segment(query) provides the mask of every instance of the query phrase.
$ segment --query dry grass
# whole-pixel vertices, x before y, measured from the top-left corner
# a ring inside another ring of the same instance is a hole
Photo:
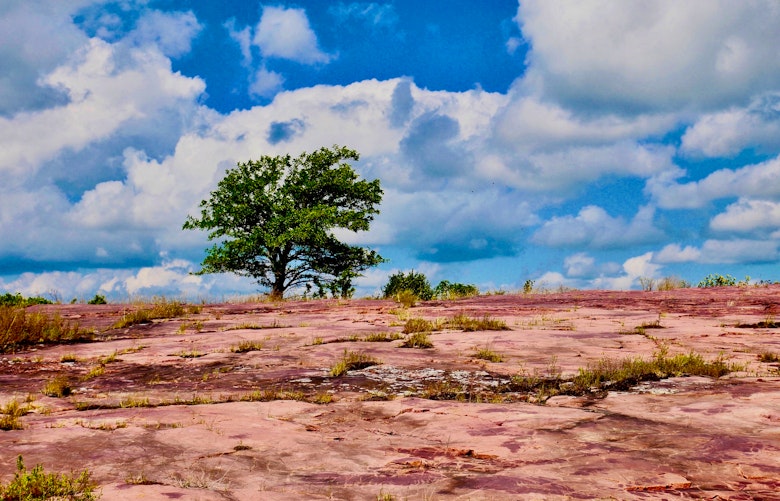
[[[341,359],[331,368],[330,373],[331,377],[339,377],[351,370],[358,370],[375,365],[381,364],[381,361],[362,352],[355,352],[344,350],[344,353]]]
[[[125,315],[112,326],[114,328],[124,328],[139,324],[151,323],[153,320],[182,317],[189,312],[196,313],[200,311],[200,307],[192,307],[186,308],[183,303],[175,301],[170,301],[163,299],[159,299],[149,308],[141,308],[128,313]]]
[[[424,349],[433,348],[433,344],[429,337],[431,333],[425,332],[415,332],[408,337],[401,345],[402,348],[415,348]]]
[[[24,308],[3,306],[0,309],[0,353],[14,352],[18,349],[42,343],[65,343],[94,340],[95,332],[81,329],[77,324],[72,324],[57,315],[51,316],[37,312],[27,312]]]

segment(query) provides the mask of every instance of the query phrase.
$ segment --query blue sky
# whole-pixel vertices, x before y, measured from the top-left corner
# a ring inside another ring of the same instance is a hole
[[[193,276],[208,243],[202,233],[181,231],[182,223],[234,163],[265,155],[294,154],[336,144],[351,146],[362,154],[355,167],[365,178],[380,178],[386,196],[370,232],[340,235],[351,243],[372,246],[390,261],[359,279],[359,294],[375,294],[393,271],[414,269],[425,272],[434,284],[443,279],[477,284],[482,290],[519,289],[528,278],[550,287],[638,289],[640,277],[678,276],[695,284],[710,272],[780,280],[780,9],[776,2],[685,1],[489,1],[283,2],[179,0],[5,0],[0,7],[0,291],[87,298],[99,292],[115,299],[158,294],[215,299],[257,291],[253,283],[233,276]]]

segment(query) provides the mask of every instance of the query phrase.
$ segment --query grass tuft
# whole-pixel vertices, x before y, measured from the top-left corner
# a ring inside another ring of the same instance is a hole
[[[51,316],[38,312],[28,312],[22,307],[0,306],[0,353],[9,353],[18,349],[41,343],[65,343],[94,340],[95,332],[81,329],[77,324],[71,324],[57,315]]]
[[[230,347],[230,351],[234,353],[244,353],[252,351],[258,351],[262,350],[262,343],[256,341],[252,341],[244,340],[235,345]]]
[[[433,348],[433,344],[429,337],[431,333],[425,332],[415,332],[408,337],[401,345],[402,348],[415,348],[424,349]]]
[[[348,351],[345,349],[341,360],[336,363],[330,370],[330,375],[333,377],[339,377],[351,370],[358,370],[382,363],[379,360],[361,352]]]

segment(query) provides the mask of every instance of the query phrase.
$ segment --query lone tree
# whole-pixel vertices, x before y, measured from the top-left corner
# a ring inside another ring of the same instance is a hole
[[[200,202],[201,215],[198,219],[189,215],[182,229],[209,230],[208,239],[220,241],[209,249],[198,274],[228,272],[254,278],[260,285],[270,288],[272,296],[279,298],[291,287],[314,284],[347,298],[353,293],[352,279],[368,268],[384,261],[375,251],[341,242],[332,233],[339,228],[356,232],[368,230],[382,197],[379,181],[361,180],[346,160],[359,160],[359,154],[353,150],[335,145],[332,149],[324,147],[310,154],[304,153],[296,158],[289,156],[263,156],[258,161],[239,162],[236,168],[229,169],[209,198]]]

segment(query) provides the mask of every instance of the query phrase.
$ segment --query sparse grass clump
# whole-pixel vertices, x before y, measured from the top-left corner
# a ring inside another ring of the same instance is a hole
[[[461,329],[465,332],[484,331],[494,331],[509,330],[506,324],[503,320],[493,318],[488,315],[485,315],[481,318],[475,318],[469,317],[463,314],[457,315],[447,322],[448,327]]]
[[[252,351],[258,351],[262,350],[262,343],[257,341],[253,341],[243,340],[237,345],[231,346],[230,351],[234,353],[244,353]]]
[[[228,327],[224,329],[225,331],[240,330],[250,330],[273,329],[283,328],[287,326],[278,323],[280,322],[276,319],[275,319],[272,324],[267,325],[263,325],[255,323],[251,323],[247,322]]]
[[[64,376],[56,376],[46,382],[41,392],[45,395],[52,397],[59,398],[65,397],[71,394],[72,388],[68,379]]]
[[[78,475],[72,474],[44,473],[42,465],[38,464],[31,471],[25,468],[21,454],[17,459],[17,471],[11,481],[6,485],[0,484],[0,500],[7,501],[24,501],[49,500],[90,501],[99,499],[100,495],[94,492],[95,486],[91,479],[90,473],[86,469]]]
[[[163,298],[156,301],[151,308],[142,308],[128,313],[113,325],[113,328],[124,328],[139,324],[151,323],[154,320],[180,317],[186,314],[188,310],[183,303],[176,301],[169,301]],[[200,307],[190,307],[189,311],[195,313],[200,310]]]
[[[425,349],[432,348],[433,344],[429,337],[431,333],[427,332],[415,332],[408,337],[401,345],[402,348],[412,348]]]
[[[24,428],[23,425],[19,419],[21,417],[29,412],[29,406],[24,407],[20,406],[19,402],[15,399],[10,401],[3,406],[0,406],[0,430],[8,431],[13,430],[20,430]]]
[[[501,354],[495,351],[489,346],[485,346],[480,348],[476,348],[473,357],[479,359],[497,363],[503,362],[504,358]]]
[[[196,350],[192,350],[188,351],[184,350],[175,354],[175,356],[177,356],[183,358],[199,358],[205,356],[205,353],[202,353]]]
[[[431,332],[438,329],[434,322],[421,318],[409,318],[406,322],[402,331],[405,335],[406,334],[421,332]]]
[[[344,353],[341,360],[339,361],[331,368],[330,373],[331,377],[339,377],[351,370],[358,370],[380,364],[381,361],[364,353],[344,350]]]
[[[366,335],[358,340],[365,342],[390,342],[402,338],[402,336],[395,332],[374,332]]]
[[[780,362],[780,356],[776,353],[766,351],[761,353],[758,357],[758,361],[765,363],[775,363]]]
[[[24,308],[9,306],[0,306],[0,353],[8,353],[24,347],[41,343],[64,343],[90,340],[94,339],[94,332],[80,329],[77,324],[71,324],[57,315],[51,316],[38,312],[27,312]]]

